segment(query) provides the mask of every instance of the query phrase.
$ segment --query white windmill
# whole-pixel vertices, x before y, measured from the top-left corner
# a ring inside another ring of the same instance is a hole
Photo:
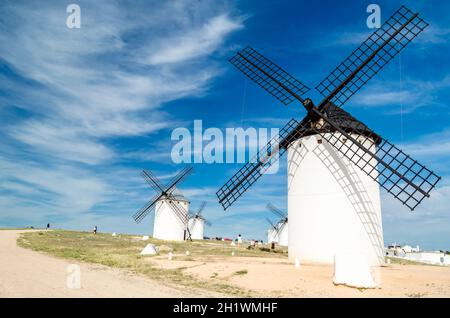
[[[164,187],[160,181],[148,170],[143,170],[142,175],[149,185],[153,187],[158,193],[140,210],[132,217],[138,223],[149,213],[154,210],[155,212],[153,235],[152,237],[165,240],[182,241],[189,237],[188,221],[189,201],[177,191],[176,186],[192,172],[192,168],[185,168],[180,172]]]
[[[196,213],[190,216],[188,226],[190,234],[190,239],[201,240],[205,239],[204,238],[204,229],[205,225],[211,226],[210,225],[212,224],[207,220],[206,220],[202,213],[206,205],[206,202],[202,202],[201,206],[199,208]]]
[[[383,237],[380,201],[380,186],[413,211],[436,185],[441,178],[409,156],[341,108],[347,100],[355,94],[428,25],[415,13],[402,6],[347,58],[334,69],[316,88],[325,97],[316,106],[311,99],[302,97],[309,88],[252,48],[247,46],[229,60],[232,64],[285,105],[297,100],[305,109],[307,114],[300,122],[294,119],[281,129],[279,135],[262,148],[255,157],[246,164],[217,191],[219,202],[226,210],[258,180],[281,155],[288,151],[288,174],[289,258],[332,263],[335,255],[350,250],[367,254],[368,264],[373,265],[384,264]]]
[[[278,230],[277,228],[270,219],[266,218],[266,220],[269,224],[269,228],[267,231],[267,243],[269,244],[274,243],[272,242],[278,243],[278,236],[277,234]]]
[[[266,219],[270,226],[268,230],[268,243],[275,242],[282,246],[288,246],[288,218],[285,212],[282,211],[273,205],[272,203],[267,204],[267,208],[272,212],[278,217],[280,218],[275,225],[270,219]]]

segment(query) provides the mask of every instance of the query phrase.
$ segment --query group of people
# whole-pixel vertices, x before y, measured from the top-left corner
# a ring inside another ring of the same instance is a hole
[[[263,240],[256,240],[252,239],[250,242],[250,246],[249,244],[248,249],[255,248],[257,244],[258,245],[264,245]],[[242,243],[242,238],[241,234],[238,234],[237,238],[235,240],[238,246],[240,246]],[[272,249],[274,248],[273,246]]]

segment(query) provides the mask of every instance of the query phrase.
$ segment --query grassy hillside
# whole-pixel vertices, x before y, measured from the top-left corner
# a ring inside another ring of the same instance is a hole
[[[230,242],[213,241],[171,242],[152,239],[144,241],[138,236],[120,234],[114,238],[111,234],[94,234],[87,232],[65,231],[41,231],[24,233],[19,237],[18,244],[23,247],[50,254],[59,257],[127,269],[180,288],[206,289],[233,296],[252,296],[252,292],[234,286],[225,281],[214,279],[205,281],[186,273],[184,269],[188,267],[165,268],[157,265],[157,260],[166,259],[169,252],[173,253],[173,262],[182,261],[186,263],[207,262],[219,258],[223,259],[234,257],[263,257],[286,258],[288,252],[284,249],[278,248],[274,251],[264,247],[248,250],[245,245],[240,247],[230,246]],[[159,248],[159,255],[142,257],[139,253],[148,243],[152,243]],[[236,275],[245,275],[246,271],[244,269]]]

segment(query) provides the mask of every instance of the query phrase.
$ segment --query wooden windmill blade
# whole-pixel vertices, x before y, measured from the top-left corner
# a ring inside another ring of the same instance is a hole
[[[176,185],[183,181],[192,171],[192,167],[187,167],[183,169],[169,182],[168,186],[165,189],[162,184],[156,176],[149,170],[143,170],[141,174],[145,180],[158,194],[153,197],[146,205],[133,215],[134,220],[138,223],[150,213],[158,200],[165,198],[173,197],[172,192],[176,189]],[[180,215],[180,220],[184,223],[188,222],[177,209],[176,213]]]
[[[277,230],[277,228],[275,224],[268,218],[266,218],[267,224],[268,222],[272,229],[273,228],[275,230]]]
[[[192,241],[191,235],[192,236],[191,232],[189,228],[189,219],[188,214],[185,208],[182,206],[176,203],[177,200],[170,197],[169,197],[167,201],[172,210],[180,221],[185,225],[185,228],[188,234],[188,235],[186,239]]]
[[[163,194],[161,193],[156,195],[148,202],[148,203],[137,212],[133,215],[133,219],[134,219],[136,223],[140,223],[145,216],[149,214],[152,210],[159,199],[160,200],[163,196]]]
[[[291,119],[280,131],[278,136],[274,137],[269,143],[260,149],[254,157],[242,167],[216,192],[219,202],[225,210],[228,208],[252,186],[285,152],[289,144],[298,138],[302,137],[308,126],[307,123],[298,123],[295,119]]]
[[[244,49],[250,52],[245,54],[240,53],[231,60],[241,61],[238,68],[282,102],[287,104],[296,99],[303,104],[308,113],[306,117],[294,127],[287,128],[288,133],[282,135],[276,146],[277,153],[282,154],[292,142],[306,135],[319,134],[345,156],[395,197],[412,210],[425,198],[441,178],[396,147],[342,110],[336,116],[329,116],[334,107],[341,106],[373,77],[428,25],[417,14],[402,6],[377,30],[345,60],[323,81],[316,87],[325,97],[317,108],[309,98],[304,99],[295,91],[296,85],[290,85],[289,78],[285,79],[278,75],[276,64],[273,71],[267,69],[264,58],[252,49]],[[216,194],[225,210],[232,204],[253,184],[257,181],[270,165],[265,161],[257,159],[241,168]],[[268,159],[272,157],[269,144],[259,152],[265,154]],[[347,142],[346,147],[340,144],[337,136],[332,132],[341,134]],[[379,156],[370,146],[370,140],[379,144]],[[354,136],[363,133],[363,142],[359,142]],[[377,172],[377,166],[381,166],[381,171]]]
[[[208,226],[211,226],[212,224],[210,221],[206,220],[206,219],[202,214],[203,211],[207,203],[205,202],[207,201],[203,201],[200,206],[195,215],[195,218],[193,222],[197,222],[196,221],[198,218],[202,220],[203,220],[204,224]]]
[[[179,204],[177,204],[178,200],[175,198],[169,197],[167,201],[170,206],[172,210],[178,218],[182,223],[187,225],[189,220],[188,215],[188,214],[185,208]]]
[[[267,207],[267,209],[274,213],[276,215],[282,218],[286,218],[286,213],[273,205],[272,203],[268,203],[266,207]]]
[[[203,201],[200,206],[199,209],[198,209],[196,214],[199,215],[201,214],[204,209],[206,205],[206,201]]]
[[[345,157],[353,163],[397,199],[412,210],[421,203],[424,198],[429,196],[430,192],[441,178],[423,165],[418,162],[394,145],[368,128],[366,125],[359,121],[343,110],[339,109],[339,116],[334,116],[326,109],[337,107],[330,104],[324,109],[328,116],[323,116],[324,122],[321,126],[312,128],[314,130]],[[340,133],[340,137],[338,134],[323,132],[331,129]],[[329,128],[323,128],[327,124],[333,126]]]
[[[268,59],[249,46],[248,46],[236,54],[236,55],[229,59],[232,64],[253,81],[284,104],[287,105],[297,99],[297,97],[305,93],[310,90],[308,87],[296,79],[279,66]]]
[[[414,13],[404,6],[401,6],[381,27],[377,29],[356,49],[342,62],[322,81],[315,88],[325,97],[319,106],[320,110],[327,102],[331,102],[337,106],[341,106],[370,80],[420,33],[429,25],[424,20],[420,18],[418,13]]]
[[[185,167],[169,182],[166,188],[166,193],[171,193],[175,188],[178,184],[185,180],[187,176],[191,174],[193,172],[193,168],[191,167]]]
[[[287,224],[287,220],[281,220],[278,224],[277,230],[277,234],[281,233],[286,225]]]
[[[144,179],[155,191],[160,192],[164,192],[162,185],[157,178],[153,175],[151,171],[147,170],[143,170],[141,174]]]

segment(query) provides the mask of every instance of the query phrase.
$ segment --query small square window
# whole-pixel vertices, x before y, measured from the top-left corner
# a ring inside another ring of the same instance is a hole
[[[317,139],[317,143],[320,144],[322,144],[322,139]]]

